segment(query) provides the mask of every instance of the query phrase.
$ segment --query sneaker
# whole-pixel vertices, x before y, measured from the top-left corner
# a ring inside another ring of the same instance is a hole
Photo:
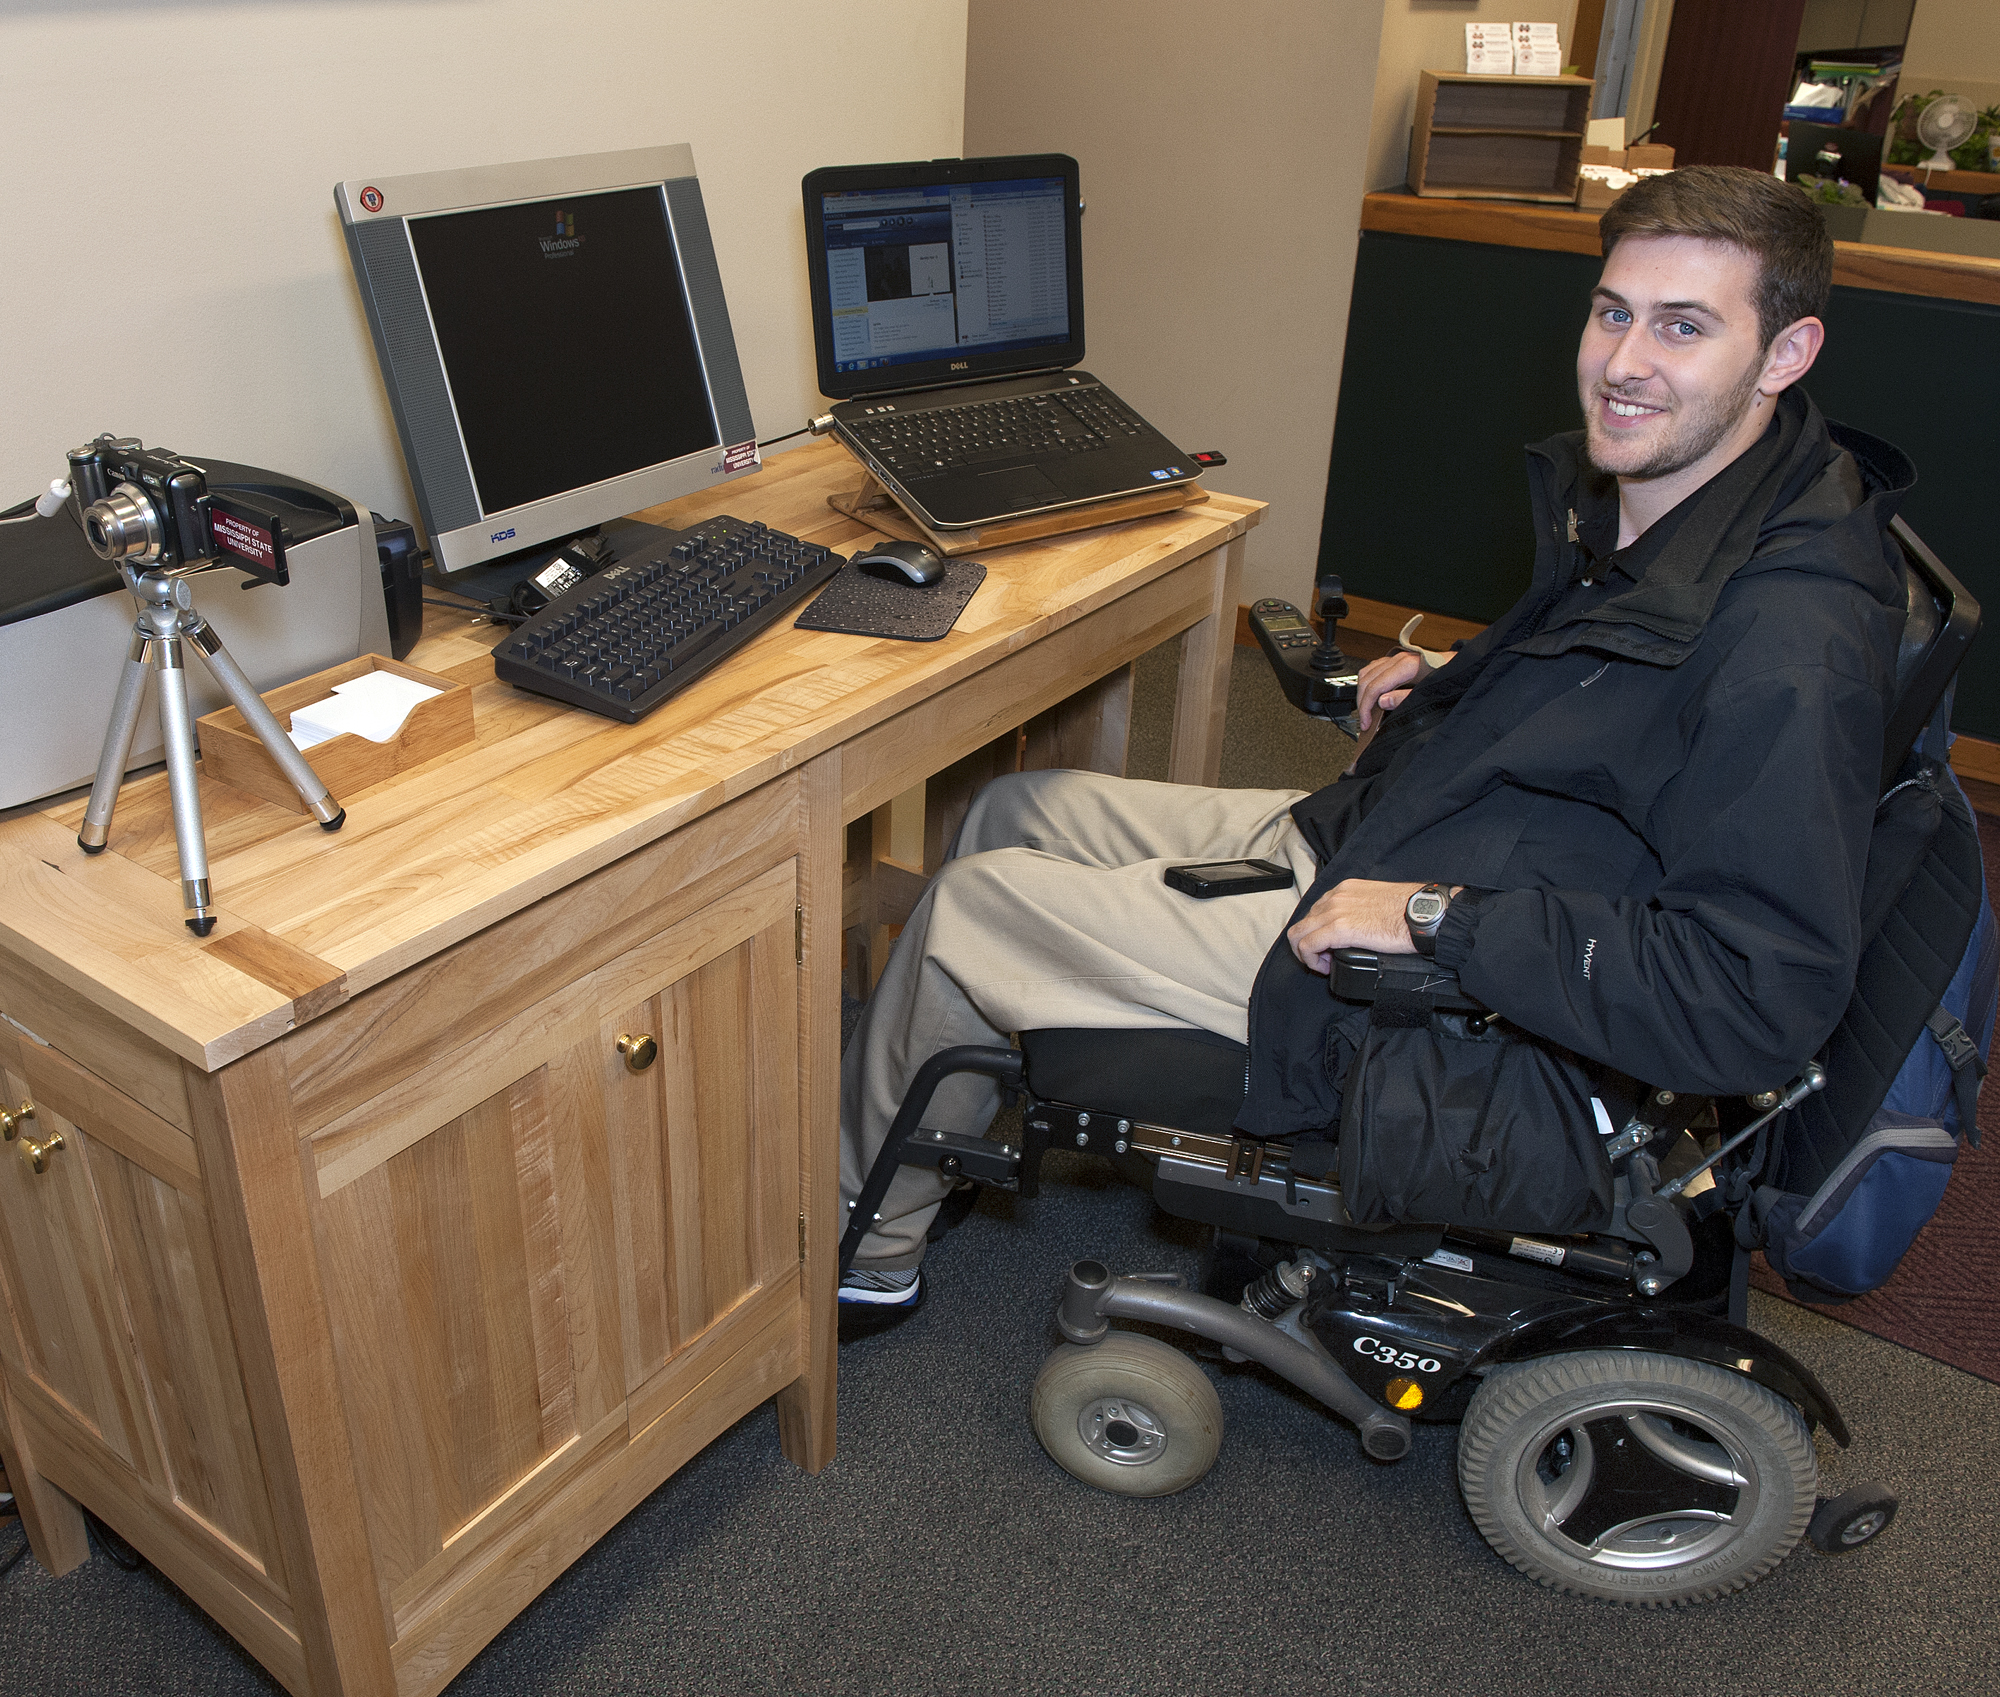
[[[889,1270],[856,1268],[843,1275],[838,1291],[840,1340],[845,1342],[890,1328],[913,1315],[923,1304],[926,1288],[918,1268]]]

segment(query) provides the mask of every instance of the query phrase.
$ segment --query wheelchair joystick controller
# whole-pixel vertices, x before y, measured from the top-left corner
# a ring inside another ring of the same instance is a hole
[[[1320,640],[1309,657],[1309,665],[1323,674],[1338,674],[1354,669],[1338,644],[1338,622],[1350,614],[1342,581],[1336,573],[1324,572],[1315,582],[1316,611],[1321,627]]]
[[[1338,622],[1350,612],[1340,577],[1330,572],[1322,574],[1315,583],[1315,602],[1323,625],[1319,634],[1296,606],[1282,599],[1266,598],[1253,603],[1249,611],[1250,625],[1290,702],[1311,716],[1339,720],[1353,713],[1358,701],[1359,668],[1338,646]]]

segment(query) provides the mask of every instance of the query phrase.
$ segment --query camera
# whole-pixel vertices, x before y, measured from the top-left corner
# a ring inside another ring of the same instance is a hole
[[[71,487],[88,544],[100,558],[138,572],[223,564],[241,568],[259,581],[288,584],[282,515],[238,490],[225,495],[210,491],[203,469],[164,449],[148,450],[139,439],[105,434],[68,453]]]

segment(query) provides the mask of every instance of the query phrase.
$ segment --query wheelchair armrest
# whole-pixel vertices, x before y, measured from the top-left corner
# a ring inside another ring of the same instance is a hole
[[[1348,948],[1334,951],[1329,981],[1331,995],[1347,1001],[1373,1002],[1381,991],[1388,989],[1425,993],[1438,1010],[1479,1013],[1487,1011],[1483,1004],[1461,991],[1455,974],[1417,955],[1382,954],[1371,950]]]

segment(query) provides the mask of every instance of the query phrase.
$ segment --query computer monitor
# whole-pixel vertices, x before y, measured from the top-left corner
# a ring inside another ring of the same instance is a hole
[[[757,469],[755,434],[691,150],[683,145],[394,177],[356,178],[336,185],[335,199],[435,565],[460,573],[587,530],[609,519]]]

